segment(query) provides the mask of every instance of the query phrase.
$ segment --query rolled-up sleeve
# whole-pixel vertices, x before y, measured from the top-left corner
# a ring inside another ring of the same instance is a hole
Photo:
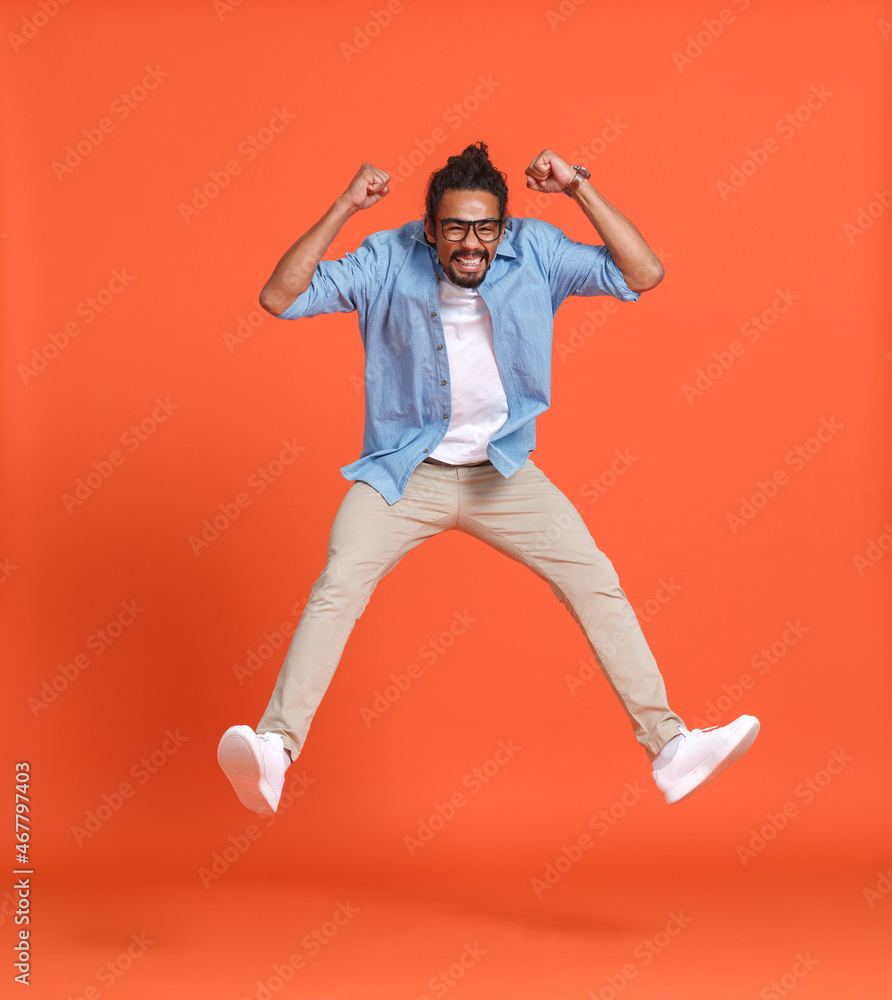
[[[280,318],[293,320],[327,313],[355,311],[367,296],[370,283],[374,280],[377,268],[375,245],[370,237],[356,251],[336,260],[324,260],[319,263],[308,288],[300,295],[280,314]]]
[[[584,244],[562,237],[551,263],[549,274],[555,307],[569,295],[587,296],[610,295],[624,301],[637,301],[641,293],[630,290],[619,268],[613,260],[606,246]]]

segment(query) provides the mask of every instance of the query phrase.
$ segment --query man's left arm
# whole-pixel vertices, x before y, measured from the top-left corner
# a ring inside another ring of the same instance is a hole
[[[573,197],[595,228],[630,289],[638,293],[653,289],[665,276],[662,264],[631,221],[609,203],[595,188],[588,179],[582,179]],[[576,171],[553,151],[546,149],[535,158],[526,170],[528,187],[534,190],[549,193],[561,193],[574,179]]]

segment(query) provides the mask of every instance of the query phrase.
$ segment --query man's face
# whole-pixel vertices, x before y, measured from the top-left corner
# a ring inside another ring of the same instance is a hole
[[[425,230],[429,240],[435,244],[438,256],[449,279],[456,285],[466,288],[476,288],[483,281],[504,232],[503,228],[497,240],[490,242],[481,242],[476,236],[473,227],[468,227],[467,235],[458,242],[451,242],[444,237],[442,223],[425,217]],[[447,190],[441,198],[437,212],[437,219],[470,221],[499,219],[498,199],[494,194],[483,191],[469,191]]]

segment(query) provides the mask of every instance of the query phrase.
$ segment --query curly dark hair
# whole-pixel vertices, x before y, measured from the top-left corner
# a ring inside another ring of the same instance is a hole
[[[497,170],[490,161],[486,144],[481,141],[476,144],[467,146],[459,156],[450,156],[445,167],[433,172],[430,177],[426,201],[426,213],[429,218],[435,218],[440,201],[447,190],[484,191],[494,194],[498,198],[500,219],[506,218],[508,193],[505,174]]]

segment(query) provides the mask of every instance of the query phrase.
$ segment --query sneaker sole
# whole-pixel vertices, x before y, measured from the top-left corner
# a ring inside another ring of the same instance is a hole
[[[218,747],[217,760],[232,785],[241,803],[251,810],[262,815],[269,815],[275,813],[278,803],[278,797],[263,775],[262,763],[255,754],[252,737],[257,735],[247,725],[230,728],[223,736]]]
[[[753,718],[753,722],[737,742],[729,748],[724,748],[705,760],[688,775],[665,793],[667,804],[674,804],[683,800],[708,784],[742,756],[752,745],[760,729],[759,719]]]

